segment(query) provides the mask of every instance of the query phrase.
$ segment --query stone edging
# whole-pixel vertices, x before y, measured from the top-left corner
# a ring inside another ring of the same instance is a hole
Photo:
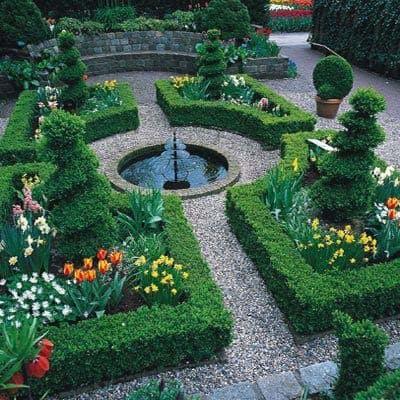
[[[228,186],[235,184],[239,180],[240,174],[240,168],[237,162],[231,156],[224,153],[222,149],[209,145],[205,145],[201,142],[192,140],[184,143],[187,145],[185,146],[202,148],[217,153],[221,158],[225,159],[228,165],[228,172],[225,178],[204,186],[198,188],[177,190],[162,190],[162,194],[170,194],[179,196],[183,199],[194,198],[221,192]],[[144,189],[126,181],[120,176],[119,172],[123,164],[126,164],[128,160],[141,155],[163,149],[165,144],[164,140],[163,142],[157,142],[151,145],[142,145],[132,148],[119,159],[113,160],[104,172],[114,188],[120,191],[130,190]]]
[[[293,372],[285,372],[266,376],[259,379],[254,383],[248,381],[239,383],[223,388],[215,390],[211,395],[206,397],[207,400],[293,400],[298,398],[302,395],[303,388],[308,387],[310,395],[326,392],[331,390],[338,376],[338,367],[336,363],[332,361],[328,361],[320,363],[313,364]],[[388,370],[394,370],[400,368],[400,341],[395,344],[388,346],[385,352],[385,365]]]

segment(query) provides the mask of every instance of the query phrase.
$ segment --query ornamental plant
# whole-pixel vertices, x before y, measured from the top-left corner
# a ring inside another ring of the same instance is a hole
[[[322,99],[341,99],[348,95],[353,85],[353,71],[351,65],[346,60],[338,56],[333,55],[322,58],[316,65],[313,72],[313,82],[317,91],[317,95]]]
[[[328,153],[321,158],[318,167],[322,177],[311,187],[311,194],[316,205],[324,215],[336,220],[347,220],[364,214],[371,209],[373,197],[376,189],[376,183],[371,173],[375,162],[374,149],[384,141],[385,135],[383,130],[377,123],[376,114],[383,111],[386,105],[384,98],[373,89],[358,89],[350,99],[353,110],[347,112],[340,116],[339,120],[346,129],[332,134],[331,144],[337,151]]]
[[[109,202],[111,191],[108,181],[97,172],[98,162],[96,157],[84,142],[85,128],[84,122],[78,117],[61,110],[55,110],[46,118],[41,127],[44,136],[40,151],[41,159],[55,165],[56,169],[44,185],[44,190],[51,209],[53,222],[59,234],[58,247],[61,253],[68,257],[79,259],[92,255],[97,251],[99,244],[107,247],[112,244],[116,228],[115,223],[109,209]]]
[[[270,0],[242,0],[242,3],[247,7],[250,17],[250,21],[254,24],[265,26],[268,26],[269,18],[269,12],[268,14]]]
[[[211,99],[220,99],[222,92],[222,87],[225,77],[224,73],[227,67],[227,64],[225,60],[224,53],[221,47],[220,36],[220,31],[215,29],[207,31],[207,38],[202,52],[198,58],[198,75],[208,82],[208,91]]]
[[[61,94],[61,100],[65,107],[69,109],[76,109],[84,103],[88,94],[88,90],[84,78],[86,70],[86,66],[80,59],[80,51],[75,47],[76,42],[75,35],[70,32],[63,31],[58,37],[58,46],[61,51],[60,62],[64,64],[64,66],[60,71],[58,77],[61,82],[65,85],[62,89]]]
[[[353,400],[356,393],[365,390],[370,386],[374,384],[379,377],[384,373],[384,359],[385,349],[388,344],[388,337],[378,326],[367,320],[354,322],[350,316],[341,312],[337,311],[333,314],[339,349],[339,364],[340,362],[339,376],[334,389],[335,399],[340,400]]]
[[[139,257],[135,263],[137,270],[134,291],[140,294],[146,303],[151,306],[155,304],[177,305],[182,299],[184,292],[184,281],[190,276],[183,265],[176,263],[174,259],[164,255],[153,261],[148,260],[143,256]]]

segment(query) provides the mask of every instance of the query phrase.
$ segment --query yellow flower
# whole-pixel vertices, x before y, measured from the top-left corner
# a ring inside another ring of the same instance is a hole
[[[342,230],[338,230],[337,234],[339,237],[339,238],[343,239],[345,235],[345,232]]]
[[[317,240],[321,238],[321,235],[319,234],[315,234],[312,236],[314,237],[312,238]]]
[[[311,226],[313,230],[317,230],[319,226],[319,219],[317,218],[315,218],[312,222]]]
[[[352,258],[349,260],[351,264],[352,264],[356,263],[356,259],[354,258]]]
[[[138,267],[139,267],[145,264],[146,263],[146,259],[145,256],[141,255],[143,256],[141,256],[135,261],[134,265]]]
[[[172,290],[171,288],[171,294],[175,296],[177,293],[177,289],[173,288]]]
[[[134,289],[135,292],[139,292],[141,288],[140,286],[135,286]]]
[[[183,279],[187,279],[189,277],[189,273],[187,272],[183,272],[182,275]]]
[[[147,294],[150,294],[151,292],[151,288],[152,287],[148,286],[144,288],[144,292]]]
[[[318,248],[324,248],[325,247],[324,243],[318,243]]]
[[[181,271],[183,268],[184,267],[180,264],[175,264],[174,269],[178,271]]]
[[[293,169],[294,172],[298,172],[299,169],[298,158],[295,158],[293,161],[292,165]]]
[[[350,244],[355,242],[355,240],[354,235],[346,235],[345,238],[346,243]]]
[[[350,232],[352,228],[351,225],[346,225],[345,227],[345,231]]]
[[[159,289],[157,285],[153,284],[151,284],[151,291],[153,292],[157,292]]]
[[[157,271],[152,271],[151,275],[153,278],[157,278],[159,275]]]

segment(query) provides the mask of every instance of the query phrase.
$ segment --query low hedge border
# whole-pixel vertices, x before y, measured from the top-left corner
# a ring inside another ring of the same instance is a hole
[[[376,264],[359,270],[342,272],[334,274],[319,274],[313,271],[311,266],[307,264],[298,252],[294,243],[267,209],[262,201],[262,196],[265,184],[265,177],[253,183],[234,187],[228,189],[226,207],[231,226],[249,256],[257,266],[269,289],[287,318],[294,333],[303,335],[321,332],[332,328],[332,312],[337,309],[346,312],[356,319],[369,318],[379,318],[384,316],[397,314],[400,304],[400,258],[386,263]],[[282,158],[281,165],[290,172],[294,158],[298,158],[300,172],[308,167],[308,151],[306,138],[321,138],[327,135],[327,131],[319,131],[282,136]]]
[[[376,383],[365,391],[357,394],[355,397],[355,400],[395,400],[400,398],[400,369],[398,371],[382,376]]]
[[[35,124],[36,106],[36,95],[34,91],[23,91],[18,98],[3,136],[0,139],[0,165],[9,165],[19,162],[23,163],[35,161],[36,157],[36,143],[32,137]],[[125,83],[118,83],[117,88],[123,102],[122,106],[116,107],[110,107],[109,109],[81,116],[86,123],[86,130],[87,134],[85,139],[87,143],[115,134],[137,129],[139,125],[138,107],[129,84]]]
[[[177,126],[194,125],[208,127],[215,127],[235,131],[258,141],[268,147],[275,148],[279,146],[282,134],[302,131],[313,130],[316,120],[312,115],[302,110],[255,79],[244,75],[247,85],[253,88],[257,95],[264,97],[277,104],[289,115],[285,117],[276,117],[252,107],[241,106],[219,101],[198,101],[186,100],[182,98],[169,80],[160,80],[156,82],[157,101],[172,125]]]

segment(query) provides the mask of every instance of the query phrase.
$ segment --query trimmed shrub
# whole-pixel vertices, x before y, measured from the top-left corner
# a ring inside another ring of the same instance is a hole
[[[250,17],[251,22],[258,25],[262,25],[263,27],[267,27],[269,23],[269,8],[270,0],[242,0],[242,3],[247,7]]]
[[[341,99],[348,95],[353,86],[353,71],[351,65],[344,59],[334,55],[333,55],[322,58],[316,65],[313,72],[313,79],[314,87],[316,88],[318,96],[324,99]]]
[[[250,18],[248,8],[238,0],[211,0],[205,12],[205,17],[203,20],[206,26],[198,28],[201,30],[218,29],[221,31],[221,36],[223,40],[234,38],[242,41],[247,36],[248,36],[251,30],[250,25]]]
[[[204,45],[204,51],[199,55],[198,62],[198,75],[204,78],[209,84],[208,89],[211,99],[218,99],[221,97],[222,87],[225,77],[224,73],[227,67],[227,62],[226,64],[224,53],[221,47],[220,36],[220,31],[215,29],[207,31],[207,39]]]
[[[95,16],[95,20],[103,24],[106,30],[111,30],[116,28],[118,24],[130,19],[135,19],[135,9],[131,6],[117,6],[115,7],[110,7],[100,8],[96,10]]]
[[[83,23],[79,20],[75,18],[67,17],[63,17],[58,20],[54,28],[54,33],[56,36],[60,34],[64,30],[68,32],[70,32],[76,35],[81,34],[82,30]]]
[[[0,27],[1,47],[18,47],[17,42],[21,40],[25,44],[33,44],[44,40],[48,38],[50,31],[48,26],[41,16],[40,10],[39,10],[32,0],[2,0],[0,3]]]
[[[87,88],[83,78],[86,71],[86,66],[80,59],[80,52],[75,46],[76,41],[74,33],[69,32],[62,32],[58,37],[58,44],[61,51],[60,61],[65,64],[59,73],[59,78],[66,86],[62,87],[61,100],[64,104],[64,106],[70,109],[75,109],[84,102],[87,97]]]
[[[334,323],[339,343],[339,360],[340,364],[339,377],[334,389],[335,399],[340,400],[353,400],[356,393],[366,389],[373,384],[384,372],[384,359],[385,349],[388,343],[388,337],[381,329],[370,321],[366,320],[358,322],[354,322],[350,316],[340,312],[334,312]]]
[[[353,218],[363,214],[371,207],[376,184],[371,172],[375,161],[374,149],[385,140],[384,130],[376,124],[376,114],[385,109],[385,99],[373,89],[359,89],[349,100],[354,109],[340,116],[339,120],[346,129],[333,134],[331,143],[338,151],[326,154],[322,157],[318,167],[322,176],[314,185],[311,190],[311,194],[315,203],[320,210],[330,218],[341,221]]]
[[[364,392],[358,393],[355,398],[355,400],[391,400],[400,399],[400,370],[382,377],[372,386]]]
[[[102,23],[90,20],[82,22],[82,33],[91,36],[97,35],[104,32],[105,31],[105,27]]]
[[[58,248],[68,259],[88,257],[96,253],[99,247],[108,247],[112,244],[115,230],[115,223],[110,213],[108,204],[111,190],[105,178],[97,173],[98,162],[96,157],[83,141],[85,127],[84,123],[80,118],[61,110],[56,110],[51,113],[42,124],[44,139],[41,155],[43,160],[56,165],[56,170],[46,183],[44,191],[49,200],[53,222],[59,233]]]
[[[316,121],[312,115],[303,111],[258,81],[245,75],[246,86],[251,86],[258,98],[267,97],[271,103],[277,104],[288,115],[284,117],[277,117],[253,107],[236,105],[225,102],[203,101],[191,101],[182,98],[177,90],[169,80],[156,81],[157,101],[172,125],[177,126],[194,125],[208,127],[216,127],[241,133],[246,136],[254,139],[271,148],[279,147],[282,134],[286,133],[313,130]]]

